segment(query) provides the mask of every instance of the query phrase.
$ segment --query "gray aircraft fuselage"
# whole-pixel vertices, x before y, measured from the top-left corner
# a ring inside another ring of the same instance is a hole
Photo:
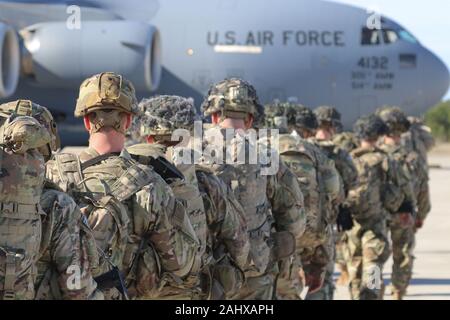
[[[336,106],[342,114],[345,126],[350,126],[359,116],[366,114],[385,104],[401,106],[408,114],[420,115],[440,100],[449,88],[449,75],[447,67],[431,52],[425,48],[405,29],[390,19],[381,17],[381,30],[368,28],[374,15],[356,7],[317,0],[230,0],[114,1],[99,0],[95,1],[78,1],[81,8],[81,22],[91,20],[103,21],[105,25],[114,20],[144,21],[156,27],[160,32],[162,73],[157,91],[140,90],[138,96],[142,97],[157,93],[193,96],[198,106],[212,83],[227,77],[238,76],[250,81],[257,89],[260,99],[264,103],[277,99],[295,99],[306,106],[314,107],[325,104]],[[67,88],[46,87],[25,78],[21,80],[15,95],[9,98],[30,98],[50,108],[63,121],[60,125],[65,143],[76,144],[80,142],[80,121],[72,119],[77,87]],[[19,30],[32,24],[67,20],[66,6],[78,2],[50,1],[19,1],[15,3],[0,0],[0,18],[7,23],[12,23]],[[102,59],[103,66],[109,57],[93,57],[93,61]]]

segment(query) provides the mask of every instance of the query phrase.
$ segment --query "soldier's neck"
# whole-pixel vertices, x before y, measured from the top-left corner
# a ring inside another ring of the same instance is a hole
[[[365,149],[367,149],[374,148],[376,145],[376,140],[375,142],[373,141],[362,140],[361,143],[361,147]]]
[[[333,138],[331,133],[329,131],[321,129],[318,129],[316,133],[316,139],[321,140],[327,140],[327,141],[332,139]]]
[[[384,139],[384,143],[391,146],[396,146],[400,144],[400,139],[399,137],[395,137],[385,136]]]
[[[89,147],[97,151],[98,154],[101,155],[111,153],[115,153],[120,152],[124,149],[125,141],[125,136],[117,131],[111,131],[107,132],[100,132],[94,133],[90,136],[89,143]]]

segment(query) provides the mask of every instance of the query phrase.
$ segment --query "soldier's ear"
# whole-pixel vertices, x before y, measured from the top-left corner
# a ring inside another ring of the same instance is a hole
[[[83,118],[85,128],[89,133],[91,129],[91,125],[88,115],[85,115]]]
[[[147,136],[146,141],[147,139],[147,143],[152,144],[155,142],[154,137],[152,135],[148,135],[150,136]]]
[[[132,121],[132,115],[130,114],[126,114],[126,121],[125,128],[126,130],[130,128]]]
[[[253,115],[248,115],[247,119],[245,121],[245,125],[246,129],[248,129],[252,128],[254,120],[254,119]]]
[[[220,121],[220,116],[218,112],[214,113],[211,116],[211,120],[213,124],[218,124]]]

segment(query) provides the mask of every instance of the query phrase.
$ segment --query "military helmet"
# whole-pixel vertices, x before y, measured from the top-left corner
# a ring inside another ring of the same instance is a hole
[[[44,156],[48,161],[52,154],[52,153],[57,151],[61,146],[60,139],[57,128],[57,125],[52,115],[48,109],[40,105],[29,100],[17,100],[0,105],[0,112],[4,117],[9,116],[13,114],[20,116],[28,116],[32,117],[38,121],[42,126],[46,128],[50,135],[51,141],[43,147],[39,148],[39,150]]]
[[[233,118],[246,119],[249,115],[258,116],[258,110],[263,110],[259,102],[255,88],[249,83],[241,79],[235,78],[230,78],[219,82],[211,86],[207,96],[201,106],[205,116],[209,116],[217,112],[220,112],[222,117],[227,118]]]
[[[312,110],[302,105],[296,105],[295,109],[296,113],[295,120],[295,127],[312,131],[316,130],[318,127],[318,122],[316,116]]]
[[[338,128],[342,125],[341,122],[341,115],[337,110],[336,108],[329,106],[318,106],[314,111],[314,115],[315,113],[319,125],[325,124],[329,124],[333,127],[337,127]]]
[[[384,106],[380,108],[375,113],[383,120],[387,127],[387,134],[392,135],[400,135],[405,132],[409,130],[411,124],[406,115],[399,107]]]
[[[135,89],[132,83],[118,74],[111,72],[100,73],[85,80],[80,86],[79,95],[76,106],[75,113],[75,117],[82,117],[97,110],[112,109],[131,114],[135,113],[137,102],[135,93]]]
[[[288,127],[287,122],[287,116],[286,112],[288,105],[287,103],[283,103],[277,100],[269,104],[267,104],[264,108],[265,125],[269,128],[273,128],[283,130],[287,130]]]
[[[387,129],[385,124],[379,116],[374,114],[370,114],[372,115],[362,117],[356,121],[353,128],[355,136],[359,139],[362,140],[374,141],[378,139],[381,135],[385,134]]]
[[[168,136],[172,135],[173,131],[177,129],[184,129],[192,131],[194,126],[194,122],[201,120],[194,105],[194,100],[191,98],[187,98],[171,95],[162,95],[148,99],[144,99],[140,102],[138,107],[140,115],[136,118],[139,125],[139,130],[141,135]]]

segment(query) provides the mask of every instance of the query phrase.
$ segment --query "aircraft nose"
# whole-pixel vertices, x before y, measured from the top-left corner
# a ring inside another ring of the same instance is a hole
[[[424,69],[423,80],[425,91],[425,95],[428,96],[430,101],[427,101],[431,107],[441,100],[444,95],[448,92],[450,84],[450,76],[448,68],[442,60],[430,51],[426,50],[423,61],[424,63]]]

